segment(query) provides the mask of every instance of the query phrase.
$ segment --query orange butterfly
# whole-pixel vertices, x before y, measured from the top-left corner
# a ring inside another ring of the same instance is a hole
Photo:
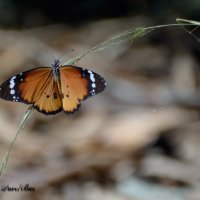
[[[62,110],[66,113],[73,113],[79,109],[80,105],[80,101],[92,96],[104,90],[106,85],[104,78],[92,71],[75,66],[69,65],[60,66],[60,62],[56,59],[52,65],[52,67],[41,67],[26,71],[16,75],[1,84],[0,89],[0,98],[10,101],[26,103],[27,104],[31,104],[40,112],[48,115],[57,113],[62,111]]]

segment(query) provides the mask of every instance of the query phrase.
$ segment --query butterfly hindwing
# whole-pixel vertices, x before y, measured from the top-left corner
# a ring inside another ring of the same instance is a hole
[[[67,66],[69,65],[60,67],[60,75],[61,85],[62,95],[63,107],[63,111],[67,113],[73,113],[79,109],[80,105],[80,101],[92,96],[104,90],[106,85],[105,80],[99,75],[89,70],[74,66]]]
[[[62,109],[62,100],[58,90],[57,83],[54,81],[52,69],[48,67],[41,67],[35,69],[24,72],[12,77],[3,83],[0,87],[0,97],[6,100],[13,101],[22,102],[28,104],[33,104],[34,108],[35,108],[40,112],[44,113],[45,114],[54,114],[61,111]]]

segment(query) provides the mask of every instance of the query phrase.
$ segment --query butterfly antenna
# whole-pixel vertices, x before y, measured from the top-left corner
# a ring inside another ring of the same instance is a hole
[[[64,55],[60,55],[57,59],[57,60],[61,60],[59,59]]]
[[[59,60],[55,58],[51,52],[47,49],[44,50],[47,52],[48,56],[51,56],[49,57],[53,58],[53,63],[57,62],[55,61],[57,60]]]
[[[64,53],[57,58],[55,58],[51,52],[47,49],[45,50],[49,53],[47,54],[51,56],[52,59],[53,57],[54,62],[53,63],[60,61],[61,57],[65,56],[67,53],[67,52]],[[74,49],[70,50],[73,51],[74,51]]]
[[[68,55],[66,54],[70,51],[67,51],[65,52],[56,59],[59,60],[60,60],[60,58],[66,55]],[[75,51],[73,50],[75,49],[71,49],[71,52]]]

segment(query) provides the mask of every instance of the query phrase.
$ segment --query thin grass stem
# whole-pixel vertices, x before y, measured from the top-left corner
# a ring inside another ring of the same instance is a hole
[[[21,132],[25,126],[31,116],[32,113],[34,109],[33,106],[30,106],[27,110],[20,124],[20,126],[15,136],[12,141],[12,142],[9,147],[8,151],[5,153],[3,158],[0,163],[0,176],[1,176],[7,164],[9,157],[11,151],[18,136]]]

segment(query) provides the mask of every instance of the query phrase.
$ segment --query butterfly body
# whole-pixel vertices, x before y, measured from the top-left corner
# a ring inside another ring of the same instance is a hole
[[[60,75],[59,64],[60,64],[59,60],[56,59],[52,65],[53,75],[54,79],[57,83],[59,91],[61,92],[61,84]]]
[[[57,113],[62,111],[62,110],[66,113],[73,113],[79,109],[80,105],[80,101],[84,100],[104,90],[106,86],[106,82],[101,76],[92,71],[75,66],[70,65],[60,66],[59,64],[59,60],[55,60],[51,67],[41,67],[26,71],[16,75],[12,77],[0,85],[0,98],[10,101],[31,104],[40,112],[48,115]]]

